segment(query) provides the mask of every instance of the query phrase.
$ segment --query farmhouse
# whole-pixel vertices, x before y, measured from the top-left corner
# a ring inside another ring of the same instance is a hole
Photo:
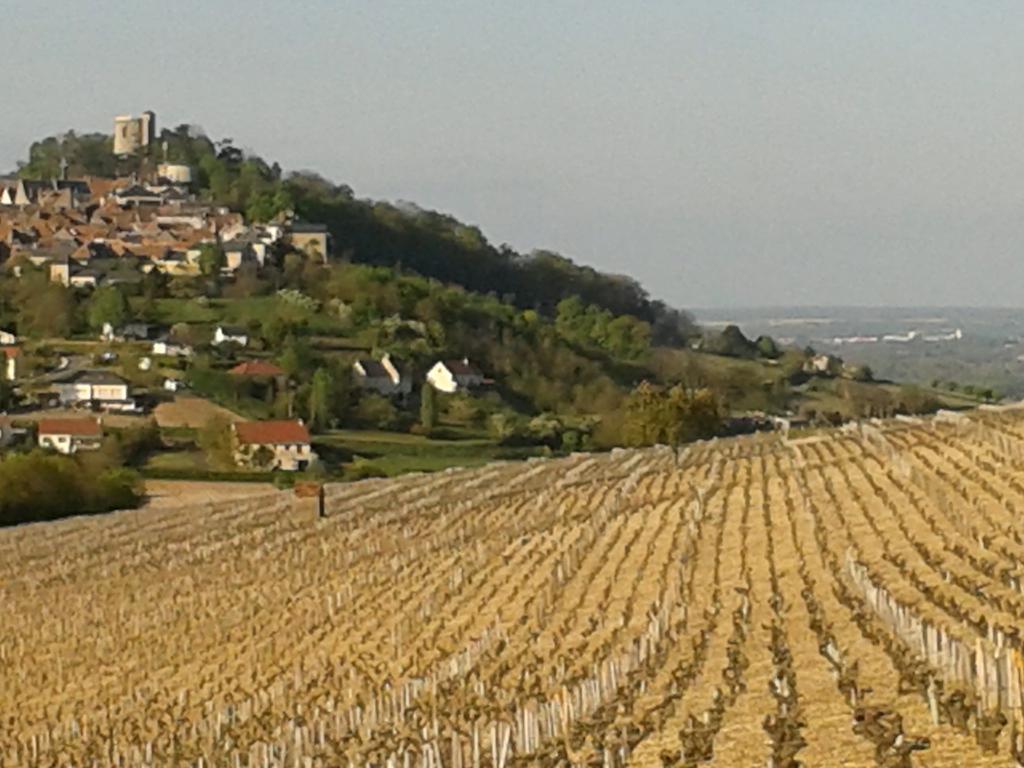
[[[239,465],[268,470],[301,471],[307,469],[317,457],[311,448],[311,440],[309,432],[302,422],[297,420],[278,420],[276,421],[244,422],[232,424],[235,442],[235,460]]]
[[[106,341],[116,341],[120,342],[134,340],[147,340],[152,332],[152,327],[146,323],[136,322],[128,323],[121,327],[116,328],[110,323],[104,323],[101,332],[100,339]]]
[[[486,382],[482,372],[466,358],[459,360],[438,361],[428,372],[426,376],[426,381],[439,391],[445,393],[453,393],[478,387]]]
[[[80,451],[98,449],[101,445],[103,436],[101,423],[98,419],[84,418],[65,418],[61,419],[44,419],[39,422],[37,431],[39,447],[50,448],[64,454],[72,454]]]
[[[171,357],[191,357],[193,353],[193,349],[190,345],[176,342],[168,338],[164,337],[153,342],[151,350],[153,355],[159,355]]]
[[[803,370],[807,373],[825,376],[836,376],[842,371],[843,361],[839,358],[833,355],[827,354],[818,354],[808,359],[804,364]]]
[[[62,403],[72,405],[95,404],[112,409],[131,410],[135,408],[135,402],[130,398],[128,382],[115,374],[105,371],[80,371],[60,381],[56,386]]]
[[[408,377],[404,377],[395,362],[389,354],[385,354],[379,361],[369,358],[361,358],[352,364],[354,381],[359,388],[375,391],[384,396],[406,395],[411,392],[411,382]]]
[[[215,346],[227,343],[234,343],[243,347],[247,346],[249,338],[248,331],[244,328],[234,326],[218,325],[215,330],[212,342]]]
[[[328,260],[330,244],[330,236],[326,225],[320,223],[294,222],[289,226],[287,237],[289,244],[297,250],[302,251],[311,256],[317,256],[325,262]]]

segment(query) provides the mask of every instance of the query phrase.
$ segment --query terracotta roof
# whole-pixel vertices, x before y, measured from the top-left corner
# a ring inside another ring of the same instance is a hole
[[[306,427],[300,421],[282,420],[276,421],[242,422],[233,425],[240,444],[258,445],[299,444],[308,444],[310,440],[310,435]]]
[[[102,437],[102,426],[98,420],[85,418],[59,418],[57,419],[43,419],[38,422],[38,434],[43,435],[68,435],[82,437]]]
[[[249,360],[241,363],[230,369],[229,373],[233,375],[244,376],[268,376],[272,377],[285,375],[285,371],[273,363],[261,360]]]
[[[5,358],[15,358],[20,356],[21,352],[20,347],[12,346],[4,346],[0,347],[3,351]]]

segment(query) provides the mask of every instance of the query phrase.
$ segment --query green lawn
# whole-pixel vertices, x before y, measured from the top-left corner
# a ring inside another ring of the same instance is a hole
[[[206,460],[201,450],[194,448],[163,451],[151,455],[145,465],[145,470],[170,471],[205,471],[207,467]]]
[[[218,323],[246,326],[252,323],[258,324],[277,313],[299,320],[305,321],[311,334],[334,336],[343,336],[345,330],[340,321],[321,311],[314,313],[281,301],[274,295],[235,299],[212,299],[205,302],[186,298],[161,298],[154,301],[156,323],[167,325],[183,323],[212,325]],[[362,344],[353,342],[353,348],[362,348]],[[134,303],[141,304],[143,300],[135,299]]]
[[[369,430],[337,430],[314,437],[314,448],[330,465],[341,462],[347,465],[371,466],[390,476],[413,471],[436,471],[451,467],[464,467],[477,466],[493,461],[505,459],[520,459],[542,454],[540,449],[530,447],[524,448],[502,446],[489,438],[477,437],[469,439],[436,439],[414,434]]]

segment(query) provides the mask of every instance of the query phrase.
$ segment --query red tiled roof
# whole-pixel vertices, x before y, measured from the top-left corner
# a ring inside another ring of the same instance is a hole
[[[272,445],[310,442],[310,435],[306,427],[300,421],[283,420],[273,421],[241,422],[234,425],[238,439],[241,444],[258,445]]]
[[[55,419],[43,419],[38,422],[38,434],[43,435],[68,435],[82,437],[102,437],[102,426],[98,420],[86,418],[57,418]]]
[[[261,360],[249,360],[241,363],[230,369],[229,373],[233,375],[246,376],[265,376],[272,377],[285,375],[285,371],[273,363]]]
[[[12,358],[20,356],[21,352],[20,347],[12,346],[4,346],[0,347],[3,351],[3,353],[6,358]]]

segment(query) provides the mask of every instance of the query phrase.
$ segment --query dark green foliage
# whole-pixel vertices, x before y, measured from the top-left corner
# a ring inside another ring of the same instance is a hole
[[[316,370],[311,380],[308,402],[308,424],[310,429],[314,431],[321,431],[327,429],[333,420],[334,412],[334,398],[336,387],[332,375],[328,369],[321,367]]]
[[[399,428],[402,418],[398,410],[390,400],[378,394],[370,392],[362,392],[351,414],[352,418],[357,425],[364,428],[389,430]]]
[[[758,356],[767,359],[776,359],[781,356],[781,351],[773,338],[763,334],[756,339],[755,344]]]
[[[215,416],[209,419],[206,423],[197,433],[197,444],[206,456],[208,466],[215,470],[225,470],[234,466],[234,448],[231,424],[228,419],[222,416]]]
[[[722,427],[721,407],[713,393],[707,389],[690,392],[680,386],[665,390],[643,382],[628,396],[625,407],[626,413],[623,435],[626,444],[639,446],[656,444],[677,445],[684,442],[711,437],[719,433]]]
[[[219,275],[221,270],[226,266],[226,256],[223,247],[216,243],[203,243],[200,247],[199,264],[200,270],[203,275],[211,277]]]
[[[1,291],[9,297],[9,302],[15,309],[18,333],[32,338],[69,336],[76,324],[76,303],[73,291],[50,281],[45,273],[32,269],[26,269],[20,280],[5,281]]]
[[[720,333],[708,335],[704,341],[702,348],[705,352],[726,356],[742,358],[755,358],[758,353],[758,346],[746,337],[736,325],[727,325]]]
[[[252,220],[267,221],[290,210],[306,220],[326,223],[333,239],[334,252],[344,259],[366,264],[401,268],[485,294],[497,290],[519,309],[534,309],[553,317],[558,302],[572,296],[617,316],[629,316],[649,324],[650,333],[657,343],[678,344],[696,331],[691,317],[652,299],[632,278],[601,273],[547,250],[523,255],[506,246],[496,247],[488,242],[480,230],[441,213],[376,201],[355,199],[351,189],[306,172],[282,178],[280,167],[236,148],[230,138],[214,142],[194,126],[183,125],[163,130],[145,155],[120,161],[112,155],[112,137],[100,135],[51,137],[33,145],[22,175],[35,178],[56,177],[61,156],[67,157],[71,176],[87,173],[110,176],[120,173],[153,171],[166,142],[169,161],[188,164],[196,170],[196,186],[204,197],[247,214]],[[215,259],[210,258],[203,273],[216,274]]]
[[[143,491],[140,476],[133,471],[123,468],[108,468],[97,473],[72,458],[34,451],[27,454],[10,454],[0,460],[0,525],[55,519],[71,515],[97,513],[114,509],[135,507],[142,500]]]
[[[437,392],[431,384],[426,383],[422,386],[420,405],[420,424],[422,428],[428,432],[437,426],[438,414]]]
[[[610,312],[595,305],[585,305],[577,295],[559,301],[555,321],[556,327],[565,339],[583,347],[591,347],[605,352],[613,357],[625,360],[636,360],[649,352],[651,331],[649,324],[629,315],[615,316]]]
[[[98,330],[108,323],[115,329],[122,326],[129,320],[131,313],[128,301],[124,294],[119,288],[106,286],[97,288],[89,299],[86,312],[89,324],[92,328]]]
[[[29,150],[29,160],[19,168],[19,176],[28,179],[50,179],[59,177],[61,158],[67,158],[69,179],[85,175],[114,176],[117,172],[117,161],[113,154],[113,140],[111,136],[102,134],[90,134],[78,135],[72,130],[61,136],[43,139],[32,144]]]
[[[122,429],[116,436],[122,460],[124,464],[137,467],[142,465],[150,454],[160,449],[162,445],[159,428],[154,420],[150,419],[143,424]]]
[[[13,384],[4,376],[0,375],[0,411],[5,412],[12,408],[16,404],[17,398]]]

